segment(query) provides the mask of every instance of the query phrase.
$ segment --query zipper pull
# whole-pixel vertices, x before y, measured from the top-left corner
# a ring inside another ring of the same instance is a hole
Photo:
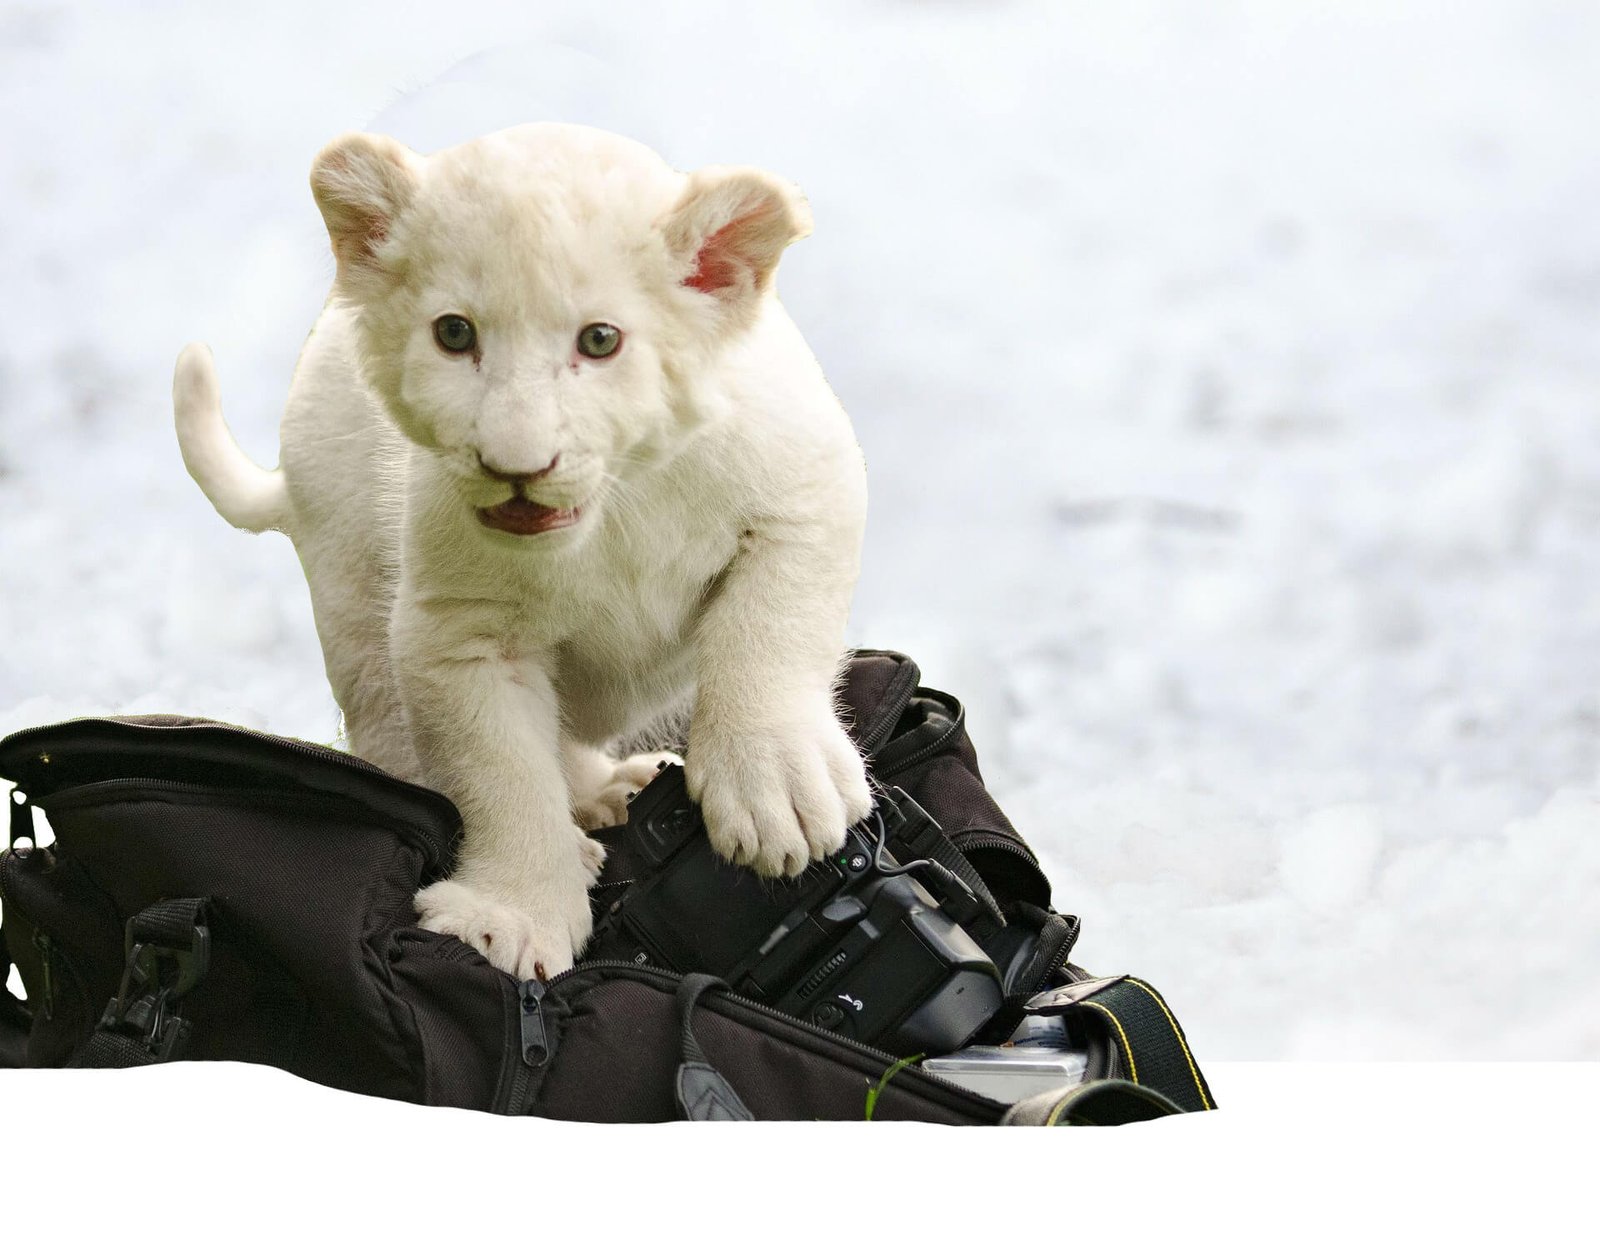
[[[27,840],[30,850],[37,847],[32,810],[26,794],[14,786],[10,792],[10,811],[9,846],[14,850],[19,840]]]
[[[40,953],[43,986],[42,990],[44,1019],[48,1021],[52,1019],[55,1002],[55,986],[53,966],[53,956],[54,948],[49,936],[41,932],[35,932],[33,939],[34,948]]]
[[[548,1036],[542,1013],[542,1000],[546,991],[546,985],[538,979],[523,981],[519,986],[519,1000],[521,1009],[520,1028],[520,1043],[523,1060],[528,1066],[537,1067],[544,1065],[549,1056]]]

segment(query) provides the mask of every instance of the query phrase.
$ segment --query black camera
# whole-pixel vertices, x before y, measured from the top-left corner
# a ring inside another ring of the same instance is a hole
[[[996,964],[962,926],[982,909],[959,879],[924,859],[898,864],[886,846],[915,850],[939,829],[930,817],[899,789],[891,789],[868,820],[848,831],[843,847],[791,879],[769,880],[716,856],[705,834],[699,809],[687,796],[682,767],[668,766],[630,803],[628,825],[605,834],[615,860],[622,860],[634,877],[602,910],[584,960],[613,959],[720,976],[739,993],[790,1015],[899,1054],[943,1054],[959,1049],[997,1012],[1005,996]]]

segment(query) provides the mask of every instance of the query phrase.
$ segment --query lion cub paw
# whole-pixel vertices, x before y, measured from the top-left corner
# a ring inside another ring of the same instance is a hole
[[[682,759],[670,752],[657,751],[633,755],[621,760],[611,760],[609,774],[601,777],[586,794],[572,796],[572,814],[575,821],[587,831],[624,824],[627,820],[628,801],[651,781],[665,764],[682,764]]]
[[[687,768],[688,787],[702,808],[710,841],[720,855],[769,877],[798,875],[810,862],[841,848],[848,827],[866,817],[873,805],[861,755],[828,708],[810,716],[798,716],[780,726],[708,735],[692,743]]]
[[[484,955],[492,965],[520,979],[548,979],[570,968],[591,931],[587,892],[579,892],[575,901],[562,902],[557,908],[531,911],[505,902],[459,881],[442,881],[421,890],[414,899],[421,928],[458,937]]]

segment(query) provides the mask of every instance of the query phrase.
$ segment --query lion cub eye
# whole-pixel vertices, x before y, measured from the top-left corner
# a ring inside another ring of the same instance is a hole
[[[602,359],[612,355],[619,349],[622,339],[622,333],[617,327],[606,323],[595,323],[585,326],[579,333],[577,339],[577,349],[582,355],[595,359]]]
[[[447,314],[436,319],[433,325],[434,336],[440,347],[451,353],[464,353],[473,349],[476,344],[476,329],[469,320],[458,315]]]

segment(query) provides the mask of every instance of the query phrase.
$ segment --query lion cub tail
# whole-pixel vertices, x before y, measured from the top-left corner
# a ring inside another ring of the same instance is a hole
[[[287,529],[290,511],[282,470],[264,470],[253,462],[235,442],[222,416],[219,386],[210,349],[194,342],[182,350],[175,368],[173,395],[177,436],[187,469],[222,517],[232,525],[252,532]]]

